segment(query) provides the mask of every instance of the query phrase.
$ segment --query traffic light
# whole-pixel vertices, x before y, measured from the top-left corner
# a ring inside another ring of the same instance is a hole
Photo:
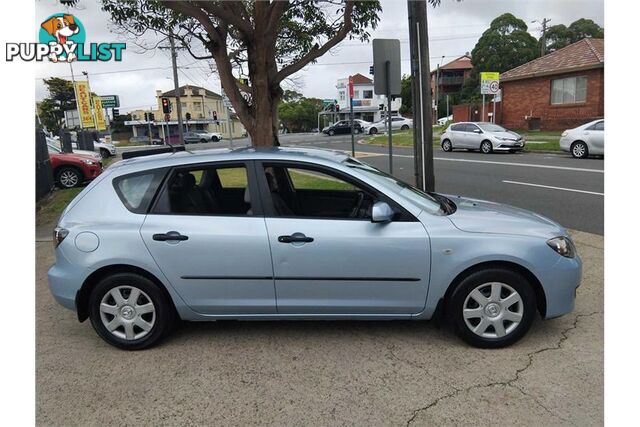
[[[161,101],[162,105],[162,109],[163,113],[168,114],[172,111],[171,110],[170,102],[168,98],[162,98]]]
[[[339,104],[336,103],[335,106],[335,111],[338,112],[340,111],[340,107]]]
[[[144,115],[144,121],[148,121],[148,113],[145,112]]]
[[[382,103],[380,104],[379,105],[379,109],[380,111],[384,110],[384,104]]]
[[[213,111],[213,120],[216,121],[218,120],[217,113],[217,111]]]
[[[154,113],[149,113],[148,116],[148,121],[153,121],[155,120]]]
[[[186,119],[187,121],[191,120],[191,114],[188,112],[187,111],[185,118],[186,116]]]
[[[369,74],[372,75],[374,75],[374,66],[370,66],[369,70]]]
[[[119,109],[115,108],[112,109],[112,114],[114,119],[119,116]]]

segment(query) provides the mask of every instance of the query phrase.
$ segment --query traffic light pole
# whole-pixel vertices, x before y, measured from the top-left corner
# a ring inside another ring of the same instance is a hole
[[[184,144],[184,132],[182,118],[182,112],[180,95],[178,75],[177,60],[177,53],[175,47],[175,41],[171,32],[169,38],[170,43],[172,63],[173,72],[174,88],[176,103],[178,122],[178,127],[179,143]]]
[[[388,132],[388,140],[389,162],[389,174],[393,174],[392,133],[391,101],[390,86],[390,61],[385,61],[385,70],[387,93],[386,92],[387,102],[387,110]]]

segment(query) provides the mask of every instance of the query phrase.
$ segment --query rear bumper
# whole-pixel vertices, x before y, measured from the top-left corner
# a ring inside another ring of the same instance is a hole
[[[72,264],[68,261],[60,249],[56,249],[56,262],[48,271],[48,279],[50,291],[55,300],[62,306],[71,310],[75,311],[76,294],[90,273],[89,269]]]

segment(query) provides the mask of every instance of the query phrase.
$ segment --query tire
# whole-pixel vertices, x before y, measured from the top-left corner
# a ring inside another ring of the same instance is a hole
[[[377,134],[378,132],[377,128],[376,127],[372,127],[369,132],[369,134],[374,135],[372,134]]]
[[[102,157],[102,158],[106,158],[110,157],[111,154],[110,153],[107,149],[102,148],[99,150]]]
[[[530,283],[520,274],[512,270],[500,268],[490,268],[472,273],[461,281],[453,291],[447,303],[447,315],[458,336],[472,346],[483,348],[499,348],[509,346],[522,338],[529,329],[534,319],[537,305],[535,293]],[[483,299],[484,305],[479,304],[475,298]],[[509,300],[513,301],[509,306],[503,302]],[[466,309],[468,313],[466,318],[462,311]],[[502,324],[502,330],[497,326]],[[475,333],[472,328],[476,329]]]
[[[354,134],[359,134],[360,132],[360,130],[356,128],[355,130],[354,128]]]
[[[574,158],[576,158],[583,159],[588,157],[588,146],[582,141],[575,141],[571,146],[571,153]]]
[[[328,133],[329,136],[333,136],[335,135],[335,131],[333,130],[329,130]]]
[[[447,152],[451,152],[453,149],[451,141],[449,139],[445,139],[442,143],[442,147],[443,151]]]
[[[409,130],[409,126],[407,125],[402,125],[401,128],[402,132],[403,131]]]
[[[211,139],[212,142],[219,142],[219,138],[217,136],[213,136]]]
[[[78,169],[74,167],[62,167],[57,171],[56,176],[56,180],[60,187],[65,188],[73,188],[79,186],[84,180],[82,172]]]
[[[89,307],[90,319],[93,327],[100,337],[113,346],[127,350],[141,350],[156,344],[170,329],[174,322],[174,312],[170,302],[160,288],[154,283],[145,277],[131,273],[117,273],[102,279],[92,290],[89,299]],[[139,295],[135,302],[130,301],[133,289],[138,289]],[[111,332],[107,325],[116,320],[116,326]],[[113,297],[118,292],[122,298],[119,302]],[[112,309],[105,310],[100,307],[112,306]],[[140,307],[145,307],[145,313],[140,313]],[[144,330],[140,325],[144,325]]]
[[[487,140],[483,140],[480,147],[480,151],[484,154],[489,154],[493,152],[493,147],[491,142]]]

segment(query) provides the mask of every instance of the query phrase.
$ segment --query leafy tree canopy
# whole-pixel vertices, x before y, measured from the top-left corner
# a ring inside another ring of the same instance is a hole
[[[281,127],[289,132],[304,132],[314,130],[318,125],[318,114],[323,108],[322,100],[315,98],[306,98],[297,92],[293,91],[285,91],[285,95],[291,95],[283,99],[279,106],[279,117]]]
[[[587,37],[598,38],[604,38],[604,29],[590,19],[581,18],[575,21],[568,27],[563,24],[554,25],[548,28],[546,32],[546,51],[549,52],[559,49]],[[541,36],[540,42],[543,41]]]

